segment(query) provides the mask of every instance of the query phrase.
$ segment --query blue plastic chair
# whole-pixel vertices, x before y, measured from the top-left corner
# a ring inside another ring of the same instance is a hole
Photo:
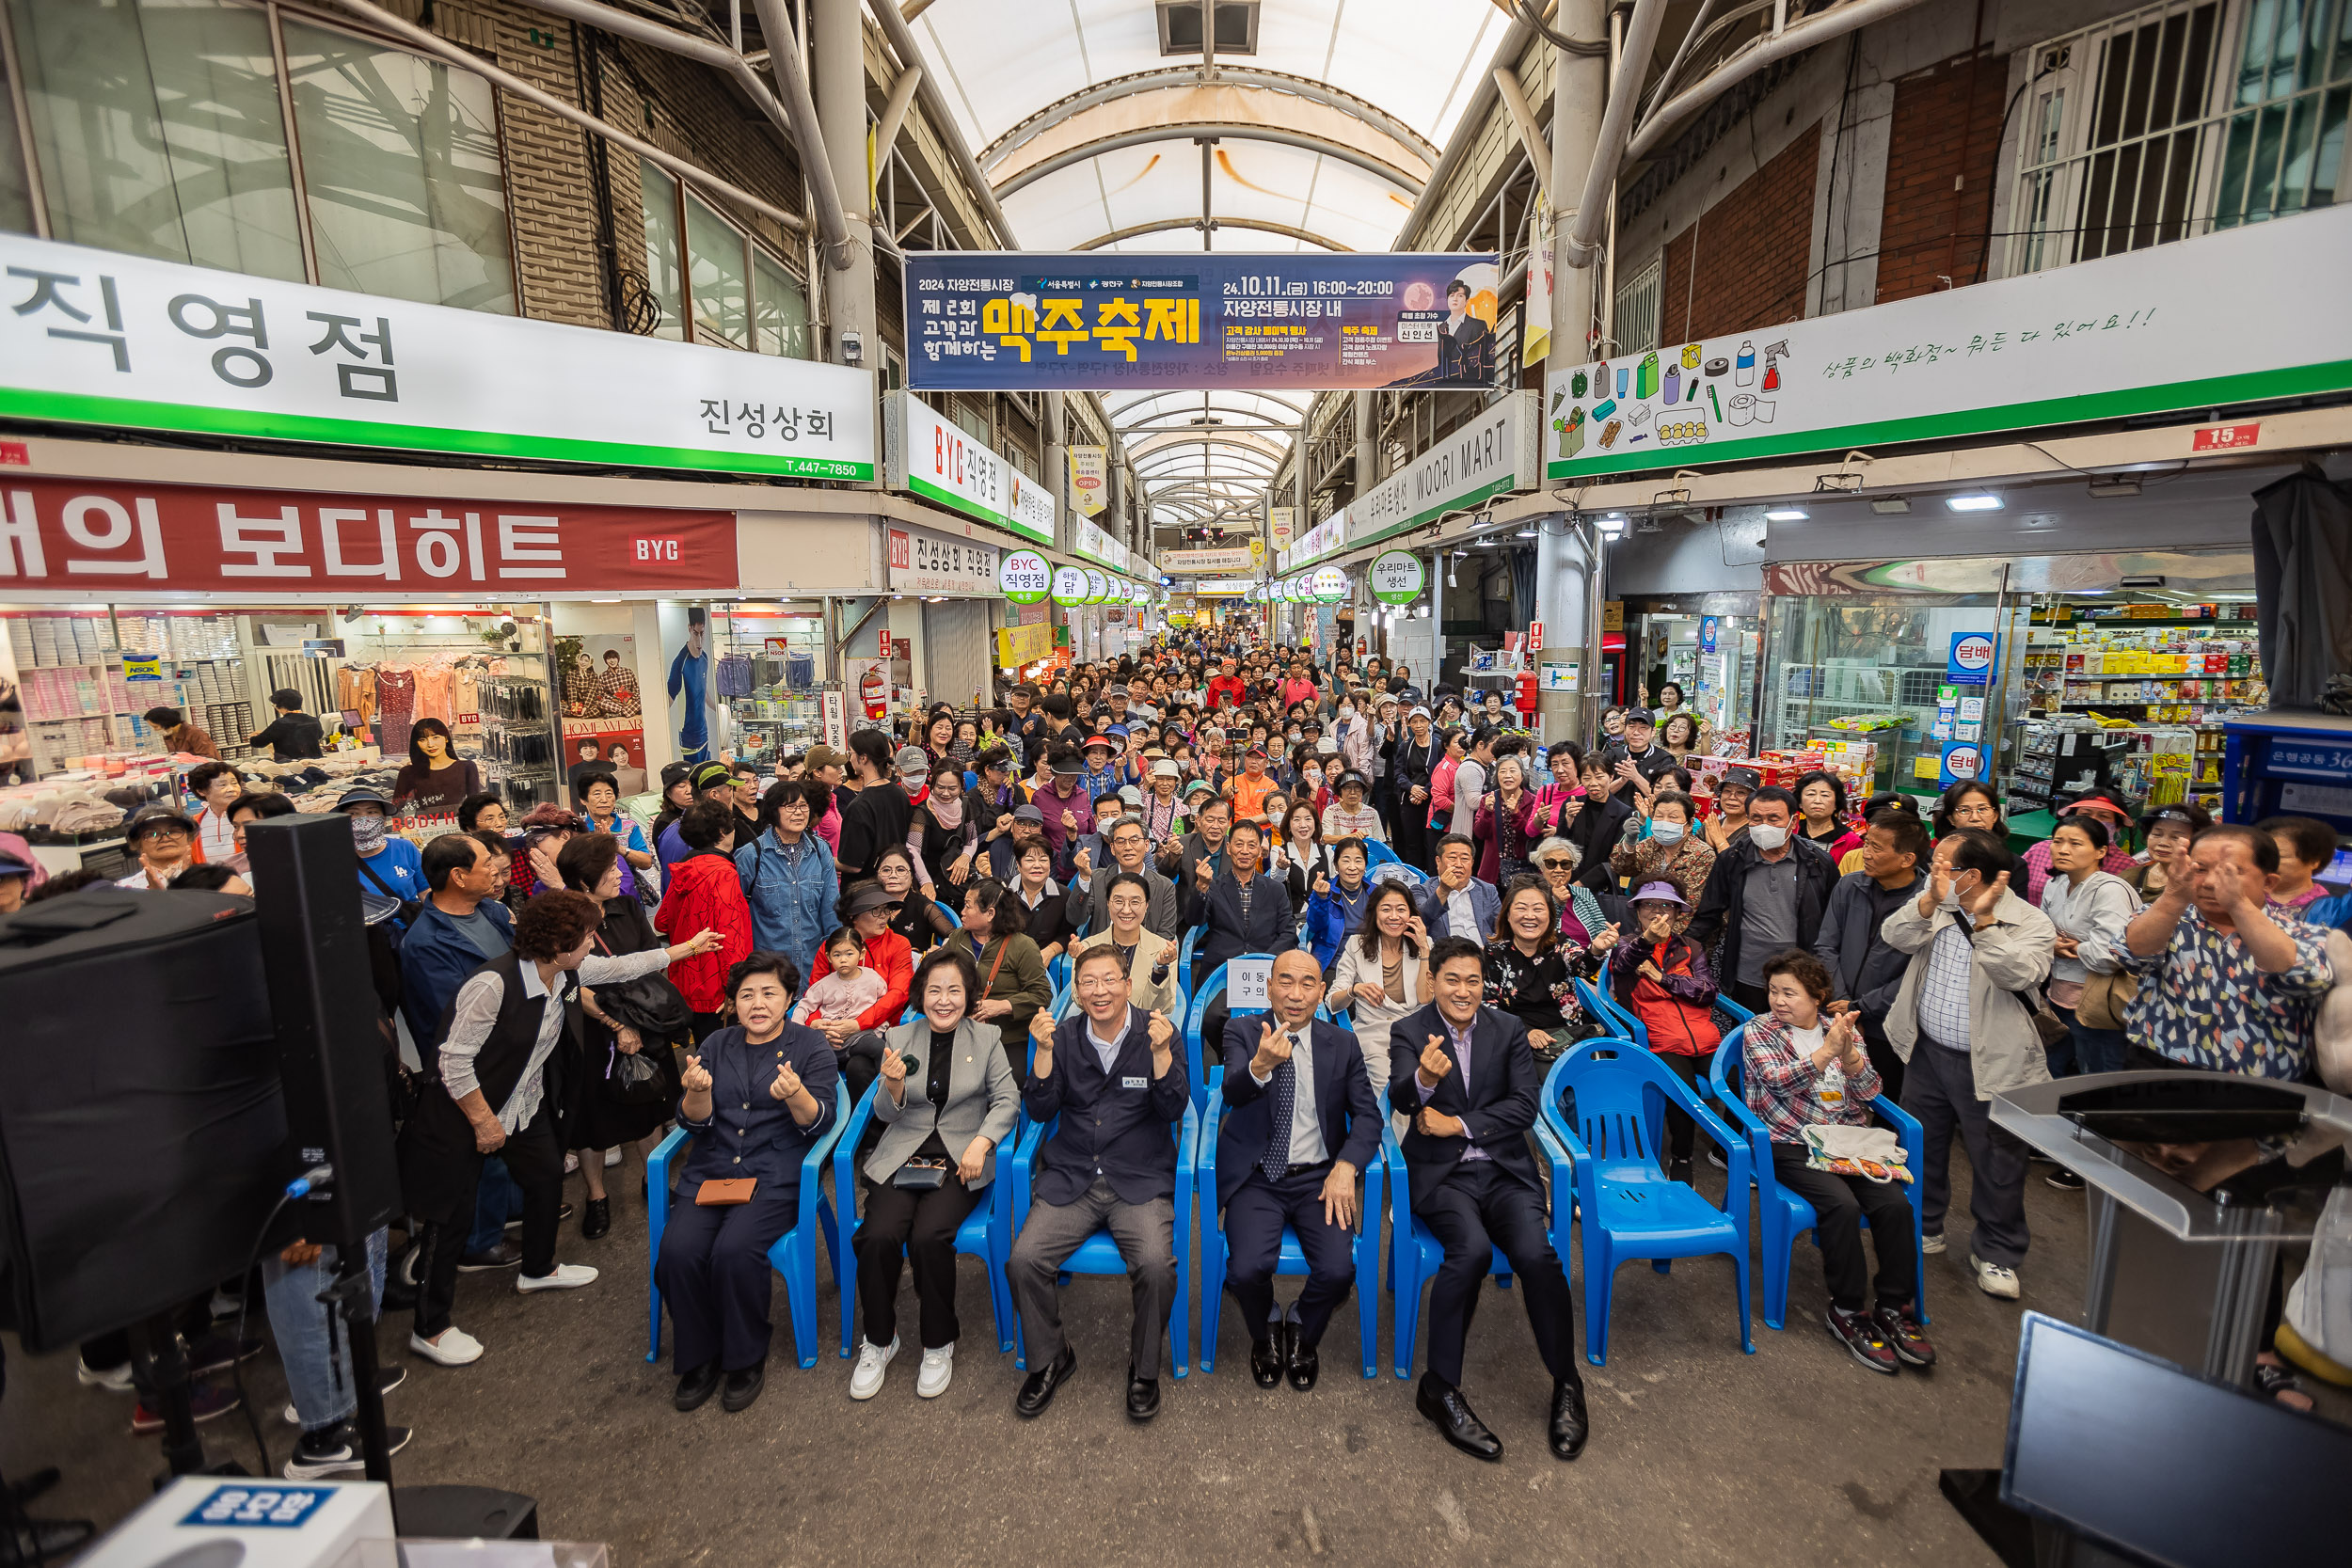
[[[1216,1164],[1217,1137],[1225,1108],[1221,1082],[1210,1095],[1201,1117],[1197,1172],[1197,1196],[1203,1220],[1200,1229],[1200,1363],[1204,1374],[1214,1372],[1222,1312],[1221,1293],[1228,1270],[1228,1253],[1217,1199]],[[1380,1275],[1382,1158],[1375,1157],[1364,1169],[1359,1224],[1353,1248],[1363,1372],[1366,1380],[1378,1376],[1377,1283]],[[1275,1275],[1303,1276],[1310,1271],[1294,1226],[1284,1225]],[[1388,1097],[1384,1087],[1376,1095],[1383,1133],[1387,1134]]]
[[[790,1323],[799,1365],[803,1369],[814,1367],[818,1359],[814,1238],[820,1228],[828,1258],[846,1298],[850,1293],[844,1270],[845,1247],[833,1207],[824,1201],[820,1182],[825,1161],[838,1144],[850,1111],[846,1084],[836,1081],[834,1112],[830,1129],[814,1143],[802,1161],[796,1223],[771,1247],[768,1259],[786,1283]],[[649,1348],[645,1358],[649,1364],[660,1359],[661,1300],[655,1269],[670,1207],[670,1169],[672,1159],[691,1134],[675,1127],[647,1160]]]
[[[1422,1291],[1443,1263],[1443,1248],[1430,1229],[1411,1212],[1409,1180],[1401,1147],[1391,1125],[1383,1126],[1382,1140],[1391,1203],[1389,1283],[1393,1298],[1393,1371],[1398,1379],[1409,1378],[1416,1356]],[[1501,1289],[1510,1289],[1513,1277],[1508,1259],[1496,1247],[1488,1269]]]
[[[1189,997],[1193,994],[1192,974],[1194,958],[1201,938],[1203,927],[1194,927],[1187,929],[1180,944],[1178,962],[1178,979],[1180,994]]]
[[[1212,1002],[1223,995],[1226,989],[1227,964],[1218,964],[1195,994],[1186,1011],[1184,1035],[1195,1109],[1205,1108],[1213,1080],[1221,1078],[1222,1043],[1213,1054],[1208,1052],[1203,1037],[1206,1016]],[[1265,1009],[1254,1008],[1229,1012],[1229,1016],[1251,1017],[1262,1016]],[[1242,954],[1236,958],[1271,958],[1267,954]]]
[[[1001,1354],[1012,1350],[1013,1310],[1003,1262],[1009,1247],[1009,1206],[1003,1179],[1006,1164],[1001,1147],[995,1173],[982,1199],[960,1226],[955,1240],[956,1253],[982,1259]],[[838,1275],[840,1285],[841,1356],[850,1357],[855,1342],[857,1258],[852,1242],[862,1222],[857,1211],[858,1176],[856,1157],[860,1139],[873,1115],[876,1095],[882,1086],[878,1079],[860,1101],[841,1136],[833,1157],[834,1192],[840,1244]]]
[[[1401,857],[1386,843],[1377,839],[1368,839],[1364,841],[1367,854],[1367,872],[1379,865],[1390,863],[1402,863]]]
[[[1761,1226],[1763,1319],[1774,1330],[1784,1329],[1792,1271],[1791,1250],[1797,1240],[1815,1227],[1818,1214],[1808,1200],[1781,1185],[1776,1178],[1768,1131],[1759,1116],[1745,1103],[1742,1088],[1744,1024],[1726,1036],[1714,1059],[1711,1079],[1715,1093],[1748,1139]],[[1911,1206],[1915,1258],[1922,1237],[1921,1212],[1924,1162],[1924,1133],[1917,1120],[1883,1093],[1869,1102],[1874,1114],[1898,1135],[1913,1175],[1905,1195]],[[1925,1269],[1920,1270],[1915,1304],[1917,1321],[1924,1326],[1931,1322],[1925,1307]]]
[[[948,901],[935,899],[934,904],[948,917],[952,929],[961,929],[960,913],[954,904]]]
[[[1579,997],[1597,1022],[1646,1050],[1652,1049],[1645,1025],[1630,1010],[1617,1004],[1613,990],[1578,978],[1573,981]],[[1727,1038],[1731,1031],[1749,1020],[1753,1015],[1720,992],[1710,1010],[1720,1035]]]
[[[1188,1376],[1190,1360],[1191,1283],[1193,1265],[1192,1221],[1195,1167],[1200,1122],[1200,1110],[1188,1101],[1180,1126],[1174,1187],[1173,1250],[1177,1272],[1177,1291],[1169,1321],[1172,1374],[1179,1381]],[[1009,1172],[1009,1214],[1011,1229],[1007,1241],[1007,1256],[1031,1209],[1034,1163],[1039,1149],[1052,1137],[1059,1121],[1028,1126]],[[1064,1284],[1075,1274],[1125,1276],[1127,1267],[1107,1227],[1091,1234],[1061,1265],[1059,1283]],[[1017,1369],[1026,1371],[1025,1338],[1015,1317],[1014,1346]],[[1008,1180],[1000,1165],[1000,1180]]]
[[[1072,961],[1066,951],[1049,960],[1046,967],[1050,985],[1059,993],[1068,990],[1072,980]]]
[[[1754,1354],[1750,1323],[1748,1203],[1751,1157],[1748,1142],[1704,1104],[1670,1069],[1627,1040],[1606,1037],[1579,1043],[1562,1055],[1547,1074],[1540,1109],[1541,1124],[1553,1139],[1554,1184],[1572,1180],[1583,1246],[1587,1360],[1605,1365],[1613,1276],[1622,1261],[1646,1258],[1663,1275],[1673,1259],[1725,1253],[1733,1259],[1740,1333],[1743,1352]],[[1726,1207],[1719,1210],[1688,1183],[1669,1180],[1661,1164],[1664,1110],[1670,1102],[1692,1117],[1701,1132],[1723,1147],[1729,1172]],[[1566,1251],[1569,1218],[1555,1197],[1552,1225],[1555,1247]],[[1579,1126],[1571,1126],[1564,1110],[1564,1097],[1573,1091]]]

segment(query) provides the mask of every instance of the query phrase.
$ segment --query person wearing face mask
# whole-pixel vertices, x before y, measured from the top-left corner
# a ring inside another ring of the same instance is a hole
[[[350,821],[358,864],[360,889],[409,902],[422,898],[425,885],[419,847],[405,838],[391,832],[386,798],[374,789],[361,785],[346,791],[338,799],[336,809],[343,813]]]
[[[2015,1271],[2029,1243],[2023,1196],[2026,1146],[1990,1122],[1989,1099],[2003,1090],[2048,1081],[2051,1075],[2034,1017],[2034,996],[2050,976],[2058,932],[2050,918],[2010,889],[2018,863],[2003,842],[1983,830],[1960,828],[1936,844],[1926,891],[1887,916],[1883,938],[1911,958],[1885,1025],[1891,1046],[1907,1066],[1902,1104],[1921,1124],[1925,1145],[1920,1213],[1926,1251],[1944,1251],[1944,1222],[1950,1196],[1949,1152],[1955,1131],[1965,1143],[1972,1173],[1970,1265],[1980,1290],[1997,1299],[2015,1299],[2022,1293]]]
[[[1827,851],[1793,832],[1797,805],[1790,790],[1768,785],[1749,800],[1747,836],[1718,855],[1702,889],[1699,907],[1688,929],[1692,940],[1716,953],[1715,973],[1733,1001],[1756,1014],[1770,1008],[1762,967],[1772,957],[1793,946],[1812,950],[1838,874]]]
[[[1678,791],[1662,790],[1648,798],[1645,836],[1621,839],[1612,852],[1612,872],[1636,888],[1661,882],[1670,884],[1682,897],[1683,905],[1674,911],[1674,934],[1685,932],[1717,856],[1694,829],[1695,808],[1691,797]],[[1635,823],[1629,819],[1628,832],[1634,832]]]

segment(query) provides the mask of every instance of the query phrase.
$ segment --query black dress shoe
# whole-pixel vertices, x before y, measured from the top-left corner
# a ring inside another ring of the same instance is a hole
[[[1066,1346],[1055,1362],[1030,1373],[1016,1393],[1016,1415],[1025,1418],[1036,1418],[1047,1408],[1058,1387],[1073,1374],[1076,1364],[1074,1351]]]
[[[599,1239],[608,1234],[611,1228],[611,1207],[609,1198],[588,1199],[580,1232],[584,1239]]]
[[[1288,1379],[1293,1389],[1303,1392],[1312,1390],[1319,1373],[1319,1354],[1316,1345],[1305,1343],[1298,1338],[1296,1330],[1293,1328],[1287,1364]]]
[[[1250,1370],[1257,1387],[1270,1391],[1280,1385],[1287,1358],[1288,1324],[1279,1323],[1270,1326],[1268,1339],[1253,1341],[1250,1353]]]
[[[723,1409],[730,1412],[739,1412],[747,1408],[758,1399],[764,1386],[764,1365],[756,1364],[751,1367],[728,1371],[725,1375],[725,1387],[722,1402]]]
[[[492,1271],[518,1266],[522,1257],[521,1248],[515,1243],[502,1240],[492,1247],[462,1254],[458,1267],[459,1274]]]
[[[1417,1391],[1416,1403],[1418,1411],[1436,1425],[1450,1445],[1483,1461],[1499,1462],[1502,1456],[1502,1444],[1470,1410],[1459,1390],[1425,1374]]]
[[[1158,1379],[1136,1378],[1130,1375],[1125,1401],[1125,1411],[1130,1419],[1138,1422],[1148,1421],[1156,1416],[1160,1407],[1160,1387]]]
[[[681,1412],[689,1412],[707,1402],[721,1383],[721,1370],[715,1360],[704,1366],[688,1370],[679,1377],[674,1395],[674,1405]]]
[[[1548,1434],[1549,1446],[1555,1458],[1571,1462],[1582,1452],[1589,1435],[1589,1422],[1583,1387],[1580,1380],[1573,1382],[1555,1382]]]

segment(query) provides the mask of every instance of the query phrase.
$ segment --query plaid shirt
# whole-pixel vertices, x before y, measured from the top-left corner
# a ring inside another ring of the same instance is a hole
[[[1788,1028],[1770,1013],[1750,1022],[1742,1032],[1744,1069],[1741,1088],[1747,1104],[1763,1121],[1773,1143],[1800,1144],[1804,1126],[1835,1124],[1867,1126],[1873,1118],[1868,1103],[1880,1094],[1883,1083],[1873,1066],[1847,1076],[1843,1108],[1834,1114],[1824,1107],[1815,1092],[1819,1075],[1809,1057],[1818,1044],[1801,1052]]]
[[[2310,1079],[2316,1007],[2333,983],[2323,929],[2275,909],[2269,915],[2295,942],[2296,962],[2282,973],[2264,974],[2235,932],[2214,927],[2193,906],[2183,914],[2166,949],[2144,958],[2120,943],[2117,951],[2126,971],[2141,978],[2137,993],[2125,1011],[2129,1038],[2189,1068],[2284,1080]]]
[[[1955,923],[1946,926],[1933,939],[1917,1004],[1917,1025],[1938,1043],[1956,1050],[1967,1050],[1970,1037],[1970,992],[1973,953],[1967,935]]]
[[[635,674],[625,664],[598,671],[596,681],[602,696],[603,714],[607,717],[637,716],[642,710],[642,703]]]

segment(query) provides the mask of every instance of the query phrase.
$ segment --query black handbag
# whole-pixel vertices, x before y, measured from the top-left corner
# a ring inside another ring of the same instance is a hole
[[[600,984],[593,988],[599,1009],[615,1021],[637,1030],[648,1044],[674,1039],[689,1033],[692,1013],[690,1005],[665,973],[654,972],[619,984]],[[596,939],[598,947],[609,957],[612,951],[599,931]]]
[[[605,1081],[606,1097],[618,1105],[646,1108],[665,1104],[669,1097],[669,1085],[658,1053],[669,1049],[665,1046],[646,1043],[635,1053],[621,1053],[616,1045],[612,1047]]]

